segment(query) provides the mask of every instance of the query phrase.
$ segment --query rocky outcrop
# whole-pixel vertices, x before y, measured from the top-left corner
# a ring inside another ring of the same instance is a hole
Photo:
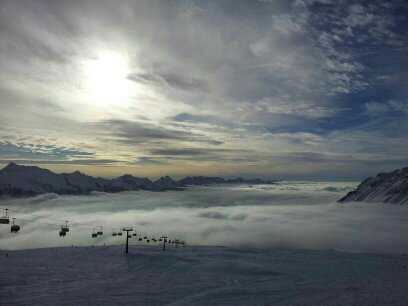
[[[365,179],[355,190],[350,192],[338,201],[341,202],[358,202],[362,201],[367,202],[380,202],[398,204],[408,204],[408,167],[393,171],[389,173],[380,173],[376,176]]]

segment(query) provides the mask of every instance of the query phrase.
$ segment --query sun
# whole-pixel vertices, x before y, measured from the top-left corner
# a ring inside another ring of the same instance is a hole
[[[129,73],[129,69],[127,61],[125,57],[118,53],[112,52],[102,52],[94,59],[86,61],[84,65],[85,81],[85,87],[90,99],[92,99],[95,103],[100,105],[117,106],[126,104],[130,93],[130,82],[127,77]]]

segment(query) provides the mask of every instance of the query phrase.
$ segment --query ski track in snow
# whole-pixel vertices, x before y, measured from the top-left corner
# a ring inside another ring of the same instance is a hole
[[[332,251],[238,249],[219,247],[206,247],[170,248],[164,253],[159,247],[131,246],[129,255],[124,254],[124,246],[74,247],[51,248],[0,252],[0,305],[239,305],[408,305],[408,255],[386,255],[345,253]],[[10,255],[6,259],[6,252]]]

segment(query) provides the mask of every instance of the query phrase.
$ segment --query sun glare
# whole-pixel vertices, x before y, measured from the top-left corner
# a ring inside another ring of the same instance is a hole
[[[127,77],[129,71],[126,58],[117,53],[107,53],[102,53],[95,59],[86,62],[84,69],[86,80],[85,79],[86,89],[94,103],[101,105],[123,105],[127,103],[127,99],[129,96],[130,86],[130,82]]]

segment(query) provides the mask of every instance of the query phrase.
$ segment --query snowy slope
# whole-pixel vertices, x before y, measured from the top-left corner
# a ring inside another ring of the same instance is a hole
[[[0,305],[7,305],[386,305],[408,305],[408,268],[408,256],[355,254],[331,251],[272,251],[252,249],[235,249],[220,247],[204,247],[172,248],[163,253],[159,247],[131,246],[129,254],[125,255],[123,246],[101,247],[70,247],[54,249],[37,249],[8,252],[10,257],[5,256],[5,251],[0,252]]]
[[[408,204],[408,167],[393,171],[389,173],[380,173],[375,177],[370,177],[366,179],[358,186],[356,190],[349,192],[346,196],[339,200],[339,202],[363,201],[368,202],[380,202],[398,204]]]

